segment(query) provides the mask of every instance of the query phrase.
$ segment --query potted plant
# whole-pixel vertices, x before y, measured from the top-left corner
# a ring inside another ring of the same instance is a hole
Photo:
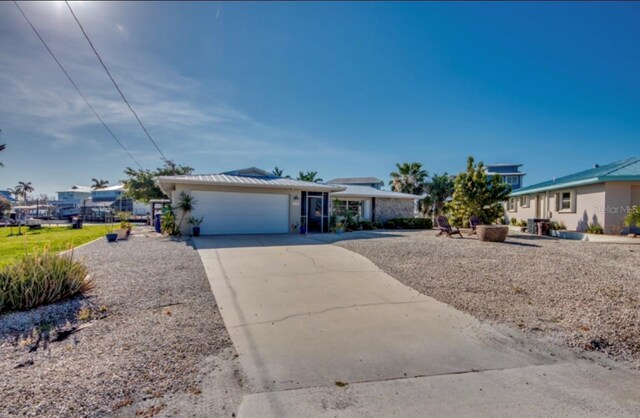
[[[191,216],[187,219],[187,223],[192,226],[192,236],[197,237],[201,236],[200,235],[200,226],[203,221],[203,217],[198,218],[193,216]]]
[[[118,237],[118,235],[115,231],[115,226],[113,222],[113,216],[109,213],[105,218],[105,223],[106,235],[105,235],[108,242],[116,242]]]

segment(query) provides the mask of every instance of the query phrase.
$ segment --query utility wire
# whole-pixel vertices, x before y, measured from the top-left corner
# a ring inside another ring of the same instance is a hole
[[[118,144],[129,156],[136,164],[141,169],[143,169],[142,165],[137,161],[113,132],[99,115],[75,82],[58,59],[37,30],[28,18],[18,3],[14,0],[14,3],[24,18],[42,43],[51,56],[79,94],[104,127]]]
[[[155,147],[162,157],[163,161],[168,161],[168,160],[148,131],[142,122],[137,114],[134,110],[118,85],[111,74],[100,55],[97,51],[93,44],[70,5],[68,1],[65,1],[73,17],[77,23],[84,36],[88,42],[100,63],[104,69],[117,90],[125,103],[126,103],[130,111],[132,112],[141,128],[142,128],[148,138]]]

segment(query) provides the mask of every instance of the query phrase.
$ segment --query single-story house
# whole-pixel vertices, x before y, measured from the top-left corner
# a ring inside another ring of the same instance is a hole
[[[394,198],[404,205],[405,197],[387,195],[379,200],[374,194],[381,191],[367,186],[366,194],[352,189],[353,193],[337,197],[336,193],[348,191],[351,186],[333,185],[310,182],[278,177],[264,170],[253,167],[218,174],[198,175],[164,176],[158,177],[157,181],[163,192],[169,196],[174,206],[179,201],[181,192],[189,193],[195,200],[192,216],[204,218],[201,228],[201,233],[210,235],[225,234],[262,234],[316,232],[328,232],[332,200],[363,202],[358,204],[363,215],[369,215],[372,220],[378,212],[383,218],[388,211],[386,199]],[[183,225],[183,234],[188,232],[188,225]],[[400,211],[397,215],[404,216],[405,212]],[[369,202],[365,212],[365,200]],[[375,204],[380,208],[376,211]],[[182,215],[177,213],[178,219]]]
[[[564,223],[568,230],[583,232],[592,224],[603,226],[605,233],[613,234],[625,232],[624,219],[634,206],[640,206],[640,158],[630,158],[601,166],[597,165],[591,169],[518,189],[512,192],[506,206],[508,217],[520,219],[545,218]]]

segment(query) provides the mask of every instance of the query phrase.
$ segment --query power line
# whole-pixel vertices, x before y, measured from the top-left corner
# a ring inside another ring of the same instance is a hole
[[[143,169],[142,165],[138,162],[117,137],[100,116],[79,88],[72,78],[47,44],[16,1],[14,0],[14,3],[24,18],[42,43],[53,59],[85,102],[104,127],[118,144],[129,156],[136,164],[141,169]]]
[[[141,128],[142,128],[148,138],[155,147],[162,157],[163,161],[168,161],[168,160],[148,131],[124,95],[122,91],[116,82],[99,54],[93,44],[70,5],[68,1],[65,1],[73,17],[77,23],[84,36],[88,42],[99,61],[122,98],[127,105],[130,111],[132,112]]]

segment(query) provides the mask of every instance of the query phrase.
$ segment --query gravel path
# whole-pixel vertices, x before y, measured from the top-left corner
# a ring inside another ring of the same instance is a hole
[[[395,278],[425,294],[452,305],[481,319],[487,319],[514,326],[531,334],[560,341],[578,351],[598,351],[618,360],[626,360],[636,367],[640,367],[640,245],[601,244],[533,237],[524,235],[510,236],[506,243],[484,243],[474,238],[452,239],[435,236],[435,231],[407,231],[388,233],[370,233],[362,232],[346,235],[336,244],[365,256]],[[322,240],[335,240],[336,235],[327,235]]]
[[[89,295],[24,313],[13,313],[0,317],[0,391],[0,416],[103,416],[127,411],[125,415],[141,414],[153,415],[164,407],[148,402],[171,393],[201,394],[201,365],[223,350],[229,351],[231,344],[197,252],[185,242],[174,241],[138,227],[129,240],[111,244],[100,240],[75,250],[76,257],[84,259],[97,286]],[[28,329],[38,324],[37,329],[44,331],[42,340],[38,343],[37,330],[30,339]],[[59,342],[50,342],[65,335],[56,330],[80,329]],[[83,307],[90,318],[85,320],[78,319],[78,313]],[[145,410],[135,411],[130,408],[141,402],[148,406]]]

